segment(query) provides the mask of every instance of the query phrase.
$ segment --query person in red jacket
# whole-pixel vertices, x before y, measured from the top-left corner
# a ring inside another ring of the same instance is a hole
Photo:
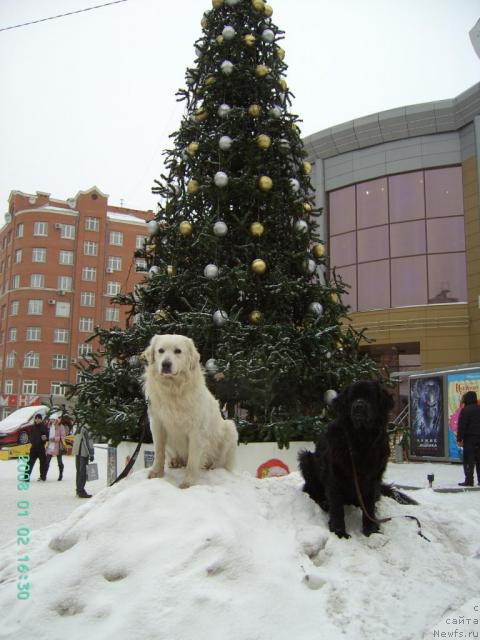
[[[477,476],[477,480],[480,486],[480,406],[478,405],[476,392],[472,391],[468,391],[464,395],[462,399],[464,406],[460,413],[458,423],[457,440],[458,446],[463,447],[465,481],[457,484],[461,486],[473,486],[474,482],[474,472],[476,467]]]

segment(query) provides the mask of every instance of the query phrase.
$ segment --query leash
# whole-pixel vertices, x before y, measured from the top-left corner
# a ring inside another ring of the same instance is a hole
[[[356,469],[352,445],[347,431],[344,428],[344,433],[346,440],[352,466],[352,470],[356,494],[362,511],[366,518],[377,525],[388,522],[396,518],[402,517],[407,519],[414,520],[417,524],[418,529],[417,534],[428,542],[432,542],[421,532],[421,523],[417,517],[410,515],[394,516],[378,519],[371,516],[366,509],[361,491]]]
[[[140,419],[138,424],[142,424],[142,432],[138,443],[132,456],[127,464],[121,473],[117,477],[109,486],[112,486],[127,476],[133,467],[135,463],[139,453],[140,449],[145,437],[148,418],[147,410],[145,410]]]

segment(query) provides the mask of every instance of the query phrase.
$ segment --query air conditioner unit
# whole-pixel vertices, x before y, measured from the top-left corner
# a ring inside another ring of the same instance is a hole
[[[49,299],[48,302],[49,305],[54,305],[56,304],[56,300],[52,299]]]
[[[62,224],[58,223],[55,224],[55,229],[62,229]]]
[[[114,273],[114,269],[110,267],[107,267],[106,269],[106,273],[112,274]]]

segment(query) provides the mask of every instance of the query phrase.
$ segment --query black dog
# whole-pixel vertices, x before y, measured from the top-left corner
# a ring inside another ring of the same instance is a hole
[[[326,511],[330,512],[329,529],[342,539],[350,537],[345,530],[344,505],[351,504],[361,507],[362,499],[364,506],[362,529],[365,536],[379,531],[379,526],[375,519],[375,504],[381,494],[388,495],[397,499],[399,495],[409,503],[409,498],[386,485],[382,485],[382,477],[386,467],[390,450],[386,426],[389,412],[393,407],[393,400],[378,382],[365,380],[353,383],[335,398],[332,404],[337,413],[337,418],[330,423],[317,442],[315,452],[302,451],[299,455],[300,470],[305,480],[304,491]],[[358,480],[358,490],[355,481],[355,473]]]

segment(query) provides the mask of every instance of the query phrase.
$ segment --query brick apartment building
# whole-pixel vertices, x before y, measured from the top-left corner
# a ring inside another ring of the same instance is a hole
[[[9,200],[9,209],[0,236],[0,419],[16,408],[52,397],[55,402],[64,402],[62,384],[76,382],[78,371],[73,365],[91,350],[93,346],[85,341],[98,325],[106,328],[125,325],[124,309],[111,303],[111,296],[121,292],[129,292],[144,276],[142,259],[135,258],[135,250],[142,247],[147,234],[145,222],[153,217],[153,213],[108,205],[108,197],[94,187],[65,201],[52,198],[46,193],[38,192],[34,195],[12,190]]]

